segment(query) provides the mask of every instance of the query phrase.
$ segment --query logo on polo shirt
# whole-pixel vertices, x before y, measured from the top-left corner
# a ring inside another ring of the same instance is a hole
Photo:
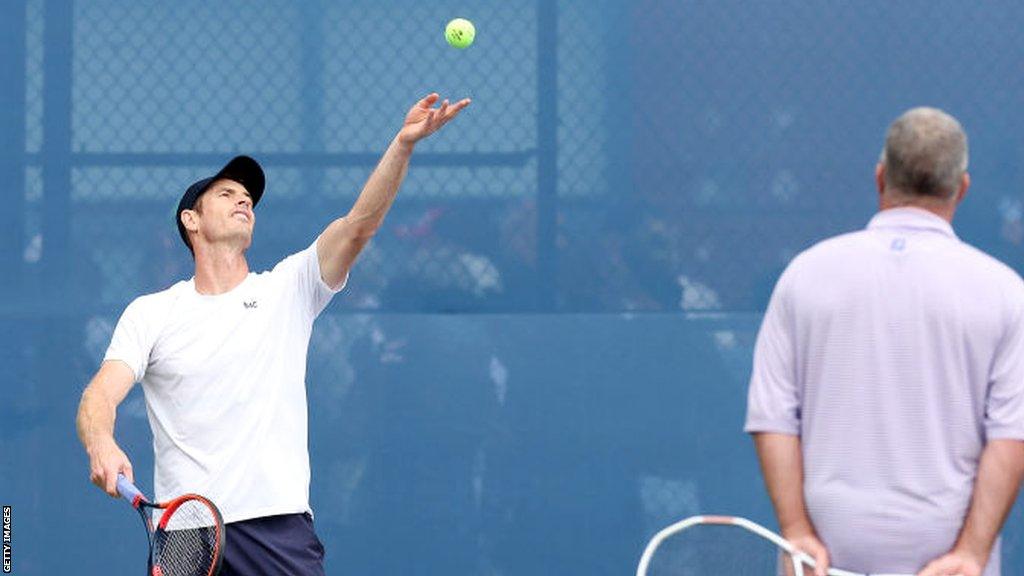
[[[905,250],[906,242],[905,238],[896,238],[891,241],[890,249],[894,251],[901,251]]]
[[[258,301],[254,300],[253,301],[249,301],[247,302],[243,301],[243,304],[246,309],[253,309],[257,308],[257,302]]]

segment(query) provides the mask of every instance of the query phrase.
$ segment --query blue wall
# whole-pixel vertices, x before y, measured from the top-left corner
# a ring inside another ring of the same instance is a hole
[[[15,574],[133,573],[142,563],[136,516],[92,487],[73,425],[79,395],[101,359],[117,316],[132,298],[189,276],[191,262],[172,225],[173,210],[184,187],[242,151],[264,162],[269,180],[249,261],[258,270],[307,245],[324,225],[347,209],[412,102],[430,90],[475,101],[457,121],[420,147],[393,213],[315,329],[308,365],[314,506],[331,574],[623,574],[632,571],[644,542],[657,528],[696,512],[733,513],[773,525],[750,441],[741,431],[752,343],[770,288],[790,257],[820,238],[862,227],[874,211],[872,172],[887,124],[905,108],[922,104],[944,107],[962,120],[971,138],[973,188],[955,223],[962,238],[1024,270],[1024,194],[1020,177],[1024,46],[1017,33],[1024,6],[1009,0],[974,4],[954,1],[863,2],[616,0],[201,2],[29,0],[0,4],[0,190],[5,202],[0,228],[0,358],[5,369],[0,390],[0,503],[12,505]],[[134,390],[119,411],[118,438],[134,461],[143,488],[151,488],[151,446],[140,389]],[[1004,543],[1006,574],[1024,570],[1024,522],[1018,507],[1009,520]],[[456,15],[475,20],[477,44],[461,52],[444,45],[443,24]]]

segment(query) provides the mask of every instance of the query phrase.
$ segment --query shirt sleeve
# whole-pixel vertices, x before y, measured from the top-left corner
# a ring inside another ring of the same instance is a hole
[[[117,360],[124,362],[132,370],[136,382],[141,382],[146,372],[153,343],[153,337],[144,310],[145,306],[141,299],[135,299],[123,312],[114,330],[110,344],[104,356],[104,361]]]
[[[984,423],[987,439],[1009,439],[1024,440],[1024,286],[1018,292],[1016,300],[1016,313],[1010,318],[992,365],[985,406],[985,418]]]
[[[800,435],[800,391],[797,379],[794,326],[795,322],[792,314],[790,282],[791,270],[787,269],[776,285],[764,317],[756,340],[752,373],[749,387],[746,421],[744,430],[749,433],[770,432]]]
[[[348,280],[348,275],[336,289],[331,287],[322,279],[317,251],[317,238],[311,245],[304,250],[288,257],[275,266],[273,272],[284,275],[296,290],[296,296],[303,303],[311,318],[318,316],[331,300],[335,294],[343,290]]]

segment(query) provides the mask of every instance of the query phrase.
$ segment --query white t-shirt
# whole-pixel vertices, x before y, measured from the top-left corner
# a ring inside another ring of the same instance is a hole
[[[281,261],[270,272],[250,273],[242,283],[225,294],[199,295],[191,278],[162,291],[137,298],[123,311],[104,359],[125,361],[143,386],[149,420],[153,434],[155,458],[155,499],[163,500],[190,492],[206,495],[219,506],[226,523],[271,515],[310,511],[305,377],[307,350],[314,320],[336,292],[321,279],[315,241],[310,247]]]
[[[967,513],[981,453],[988,439],[1024,439],[1024,284],[1013,270],[958,239],[948,222],[929,212],[908,207],[878,212],[865,230],[825,240],[796,257],[780,278],[765,315],[756,345],[746,424],[747,432],[773,432],[800,436],[804,463],[804,492],[809,516],[837,566],[860,573],[914,573],[952,547]],[[984,575],[999,575],[999,547],[997,543]]]

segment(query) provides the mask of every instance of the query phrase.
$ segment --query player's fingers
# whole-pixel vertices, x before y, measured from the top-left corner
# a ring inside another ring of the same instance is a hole
[[[439,94],[435,93],[430,93],[418,102],[417,105],[424,108],[428,108],[432,106],[439,98]]]
[[[440,126],[442,126],[457,116],[461,110],[465,108],[468,104],[468,99],[450,107],[446,116],[442,118],[441,117]]]
[[[816,564],[815,571],[816,576],[826,576],[829,568],[829,559],[828,554],[824,547],[818,546],[813,553],[813,556]]]
[[[98,467],[91,467],[90,472],[90,481],[95,485],[101,489],[105,487],[104,475],[102,469]]]
[[[127,479],[134,484],[134,480],[133,469],[131,463],[126,460],[124,464],[121,466],[120,473],[124,474]]]
[[[445,99],[442,103],[438,111],[438,118],[443,122],[446,117],[449,110],[449,100]]]
[[[112,497],[118,497],[119,493],[117,490],[117,477],[118,467],[109,467],[104,470],[104,483],[103,487],[105,492]]]
[[[441,118],[441,125],[445,124],[456,116],[457,116],[461,108],[457,108],[453,107],[449,108],[448,112],[445,116]]]

